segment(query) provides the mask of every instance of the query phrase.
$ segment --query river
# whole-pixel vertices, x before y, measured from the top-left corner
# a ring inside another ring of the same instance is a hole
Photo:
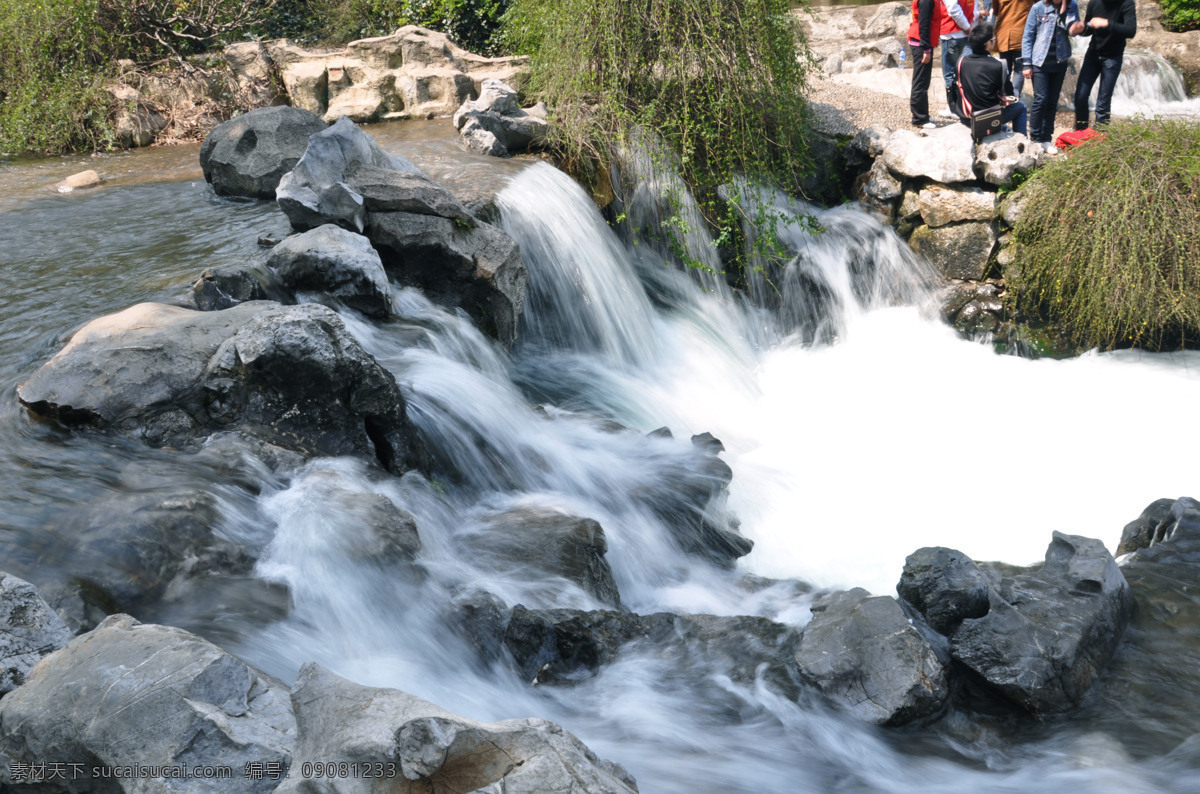
[[[808,598],[786,584],[748,590],[744,574],[892,594],[906,555],[922,546],[949,545],[974,557],[1026,564],[1041,560],[1053,529],[1100,538],[1114,550],[1123,525],[1156,498],[1195,495],[1199,483],[1200,354],[1090,353],[1064,362],[996,355],[990,346],[961,339],[928,308],[923,268],[892,233],[852,208],[816,212],[825,232],[812,239],[794,229],[796,271],[827,286],[822,306],[766,311],[671,268],[613,233],[578,185],[545,163],[478,159],[459,150],[448,121],[373,127],[379,141],[440,179],[499,181],[502,224],[521,243],[530,270],[531,300],[518,345],[508,354],[412,290],[395,289],[403,320],[382,326],[346,312],[350,331],[399,378],[416,426],[464,475],[454,482],[382,477],[357,460],[326,458],[284,477],[247,462],[235,479],[192,451],[158,450],[98,431],[69,431],[34,418],[18,404],[14,391],[84,322],[143,300],[171,300],[205,269],[266,258],[257,236],[285,234],[286,219],[273,203],[218,199],[199,176],[196,146],[0,164],[0,567],[40,584],[69,566],[79,517],[108,497],[148,489],[196,488],[218,498],[221,536],[244,545],[258,560],[252,578],[289,587],[288,614],[264,605],[258,588],[189,594],[142,614],[202,633],[265,671],[289,681],[312,659],[359,683],[400,688],[475,719],[541,716],[564,724],[596,752],[629,768],[645,792],[1102,792],[1200,791],[1200,683],[1187,674],[1167,688],[1147,655],[1194,670],[1200,658],[1193,631],[1140,632],[1119,650],[1110,675],[1076,715],[1045,721],[951,717],[930,728],[879,729],[695,667],[682,671],[651,654],[632,654],[573,687],[530,686],[503,669],[482,670],[444,620],[444,605],[466,591],[485,589],[513,605],[595,607],[587,593],[541,578],[486,569],[464,556],[455,539],[497,508],[538,505],[595,518],[604,527],[623,604],[632,611],[761,615],[800,626],[809,619]],[[732,572],[677,552],[655,512],[628,496],[704,431],[722,440],[733,475],[728,506],[756,547]],[[329,488],[386,495],[417,518],[426,578],[415,583],[346,552],[352,521],[326,498]],[[52,183],[88,166],[110,178],[98,189],[58,195]],[[668,426],[675,440],[614,432],[601,419],[644,432]]]

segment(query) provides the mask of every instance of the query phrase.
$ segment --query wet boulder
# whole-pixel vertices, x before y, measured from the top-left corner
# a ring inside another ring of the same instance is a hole
[[[149,302],[90,322],[74,335],[67,346],[17,388],[20,401],[34,413],[71,425],[88,425],[118,430],[157,445],[181,445],[220,430],[239,429],[281,447],[309,454],[363,456],[395,471],[407,468],[415,453],[415,441],[405,413],[405,401],[393,376],[361,347],[334,312],[320,305],[285,306],[251,301],[222,311],[201,312]]]
[[[564,609],[529,610],[517,605],[500,621],[502,634],[500,645],[522,679],[541,684],[563,684],[587,678],[623,656],[640,654],[667,661],[673,674],[683,679],[708,679],[717,674],[740,684],[751,685],[761,678],[787,698],[796,699],[801,689],[795,661],[795,650],[800,637],[799,630],[761,617],[745,616],[683,615],[660,613],[645,615],[603,610],[589,611]]]
[[[708,432],[691,437],[692,447],[687,453],[664,460],[660,469],[661,475],[633,492],[633,498],[644,504],[663,521],[682,550],[708,560],[721,567],[732,568],[737,559],[752,551],[754,542],[738,533],[739,521],[726,509],[727,489],[732,479],[732,469],[718,456],[724,449],[723,444]]]
[[[40,659],[64,646],[72,635],[71,630],[40,596],[32,584],[0,570],[0,698],[25,683],[30,671]]]
[[[218,195],[238,196],[263,199],[274,199],[276,190],[282,178],[295,167],[307,148],[309,136],[324,130],[327,125],[316,115],[306,110],[285,106],[275,106],[255,109],[217,126],[206,137],[200,152],[200,164],[205,177]]]
[[[805,628],[795,657],[802,679],[822,692],[826,699],[862,720],[883,725],[897,725],[938,714],[948,701],[949,689],[946,669],[933,647],[911,623],[895,599],[883,596],[874,597],[860,588],[828,595],[814,603],[812,619]]]
[[[458,538],[475,564],[486,569],[502,571],[526,570],[534,577],[559,577],[577,586],[598,602],[617,608],[621,605],[619,592],[611,569],[605,557],[607,544],[603,528],[594,520],[540,507],[517,507],[487,516],[475,527]]]
[[[933,629],[948,637],[964,619],[982,617],[988,613],[990,588],[987,578],[974,561],[959,551],[940,547],[925,547],[908,556],[897,589],[899,596],[919,612]]]
[[[458,716],[399,690],[364,687],[339,677],[314,663],[303,666],[292,692],[298,732],[295,754],[286,780],[277,790],[282,794],[364,794],[381,790],[381,780],[367,777],[315,778],[302,774],[308,763],[365,765],[382,769],[388,791],[589,792],[612,794],[637,791],[636,784],[624,768],[596,756],[574,736],[554,723],[538,719],[515,719],[486,724]]]
[[[293,290],[328,296],[372,318],[383,319],[391,315],[391,289],[381,259],[367,238],[332,224],[327,224],[287,238],[275,245],[268,256],[267,265],[275,271],[283,283]]]
[[[136,794],[193,791],[226,791],[235,780],[238,791],[267,792],[276,788],[277,780],[245,778],[246,764],[286,769],[295,739],[295,723],[286,688],[198,636],[174,627],[142,624],[126,615],[111,616],[94,630],[76,638],[43,660],[29,675],[25,684],[0,701],[0,753],[8,762],[0,767],[0,786],[17,793],[27,788],[12,775],[15,764],[40,765],[52,761],[71,771],[78,764],[83,777],[56,785],[54,780],[28,787],[30,791],[121,791]],[[164,776],[127,776],[118,782],[91,777],[95,768],[220,766],[232,769],[228,778],[202,781]]]
[[[498,80],[486,79],[482,83],[478,99],[468,100],[461,105],[453,117],[454,125],[470,149],[480,154],[504,157],[514,152],[524,150],[541,142],[545,137],[548,125],[544,105],[527,110],[520,107],[516,90]]]
[[[1114,652],[1129,621],[1133,601],[1130,588],[1115,561],[1100,541],[1055,532],[1041,568],[1008,576],[997,570],[990,575],[989,612],[981,617],[964,619],[950,637],[950,652],[954,658],[980,675],[989,685],[1014,702],[1036,714],[1061,713],[1078,707]]]
[[[1181,521],[1191,516],[1193,521],[1200,512],[1200,503],[1193,499],[1185,497],[1178,499],[1159,499],[1149,505],[1138,518],[1126,525],[1123,530],[1117,551],[1117,556],[1148,548],[1173,536]]]
[[[401,172],[416,172],[417,168],[404,158],[388,154],[382,150],[373,138],[347,118],[341,117],[330,127],[308,138],[307,147],[293,169],[280,180],[274,196],[295,230],[304,231],[332,223],[354,232],[362,232],[366,223],[366,210],[362,196],[344,181],[346,171],[353,165],[365,165]]]
[[[953,279],[980,280],[986,277],[991,269],[992,255],[996,247],[997,238],[993,224],[986,222],[965,222],[936,227],[923,225],[914,230],[908,240],[912,249],[932,263],[944,277]]]
[[[380,253],[388,273],[399,283],[419,287],[437,304],[461,308],[474,319],[484,333],[494,338],[507,348],[515,342],[519,317],[524,308],[527,280],[527,272],[515,241],[498,228],[481,222],[421,213],[396,211],[370,213],[365,232]]]
[[[243,266],[206,269],[191,287],[183,304],[201,311],[217,311],[229,308],[248,301],[265,300],[294,305],[295,297],[275,272],[261,264],[248,264]]]

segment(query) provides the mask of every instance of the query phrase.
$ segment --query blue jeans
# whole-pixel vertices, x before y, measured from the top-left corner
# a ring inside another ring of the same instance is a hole
[[[1003,124],[1011,123],[1014,132],[1024,135],[1027,134],[1027,108],[1023,102],[1017,102],[1007,106],[1003,111],[1001,119]]]
[[[1074,97],[1076,129],[1087,128],[1089,119],[1089,97],[1098,76],[1099,84],[1096,105],[1096,125],[1109,123],[1112,98],[1116,82],[1123,64],[1123,57],[1109,58],[1099,56],[1092,47],[1088,47],[1078,77],[1077,85]]]
[[[1034,97],[1030,111],[1030,139],[1035,142],[1052,142],[1058,103],[1066,73],[1066,62],[1047,62],[1043,65],[1051,68],[1047,69],[1034,65],[1032,77],[1034,93]]]
[[[953,88],[957,75],[957,65],[964,52],[967,42],[966,37],[962,38],[942,39],[940,43],[942,48],[942,66],[946,89],[948,94]]]

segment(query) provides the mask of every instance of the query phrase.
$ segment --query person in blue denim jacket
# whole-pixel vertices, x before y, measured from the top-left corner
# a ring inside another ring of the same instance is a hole
[[[1052,143],[1057,106],[1071,54],[1070,36],[1078,35],[1083,29],[1076,0],[1040,0],[1031,8],[1026,23],[1022,42],[1023,76],[1033,82],[1034,94],[1030,115],[1030,138],[1048,153],[1055,154],[1057,150]]]

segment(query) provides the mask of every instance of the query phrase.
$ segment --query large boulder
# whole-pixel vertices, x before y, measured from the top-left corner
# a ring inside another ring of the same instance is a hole
[[[988,614],[963,620],[950,637],[951,656],[972,670],[1002,694],[1035,714],[1061,713],[1078,707],[1111,657],[1129,621],[1133,601],[1127,581],[1106,548],[1097,540],[1055,532],[1043,565],[1038,569],[1009,576],[993,571]]]
[[[1124,527],[1117,550],[1117,556],[1148,548],[1173,536],[1181,521],[1190,515],[1193,521],[1200,512],[1200,503],[1193,499],[1185,497],[1178,499],[1159,499],[1149,505],[1138,518],[1130,522]]]
[[[969,130],[961,125],[955,124],[933,130],[925,131],[895,130],[886,142],[882,156],[887,167],[893,174],[906,178],[926,178],[932,181],[947,184],[975,181],[974,169],[975,157],[974,146]]]
[[[462,103],[480,94],[483,80],[493,78],[518,86],[528,71],[529,59],[525,56],[489,58],[469,53],[453,43],[445,34],[408,24],[390,35],[353,41],[340,51],[309,51],[283,40],[266,43],[266,52],[295,106],[306,108],[332,122],[343,115],[356,122],[410,118],[450,117]]]
[[[307,454],[356,455],[374,459],[391,470],[404,470],[412,462],[415,443],[405,414],[405,401],[393,376],[365,351],[334,312],[320,305],[283,306],[265,302],[247,302],[223,311],[200,312],[148,302],[88,323],[73,336],[67,346],[17,388],[20,401],[35,413],[72,425],[89,425],[116,429],[155,444],[178,445],[223,429],[241,429],[277,445]]]
[[[860,588],[828,595],[813,604],[813,620],[805,627],[795,658],[802,678],[822,692],[827,699],[865,721],[883,725],[897,725],[936,714],[946,705],[949,693],[946,669],[931,645],[912,624],[895,599],[883,596],[875,597]]]
[[[200,152],[200,164],[205,177],[218,195],[240,196],[263,199],[274,199],[276,189],[282,177],[294,168],[306,150],[310,136],[325,129],[326,123],[308,110],[284,106],[275,106],[255,109],[215,127],[205,139]]]
[[[974,221],[989,222],[996,216],[997,200],[996,193],[976,187],[952,188],[939,185],[931,185],[919,191],[918,204],[922,218],[929,227],[935,228],[962,221]]]
[[[278,784],[268,776],[257,778],[246,775],[247,765],[283,771],[288,765],[295,740],[295,723],[286,688],[199,637],[177,628],[141,624],[125,614],[112,617],[45,659],[30,673],[25,684],[0,701],[0,786],[6,791],[26,791],[15,771],[21,763],[26,769],[54,762],[66,771],[62,779],[35,783],[26,776],[30,792],[117,791],[135,794],[165,792],[270,792]],[[92,770],[103,768],[147,767],[146,773],[95,779]],[[181,777],[176,770],[215,766],[221,775],[213,778]]]
[[[497,79],[488,79],[483,82],[478,99],[465,101],[453,117],[454,126],[472,150],[485,155],[506,156],[513,152],[524,150],[541,142],[545,138],[547,127],[544,105],[527,110],[520,107],[517,91]]]
[[[515,241],[501,230],[488,224],[428,214],[398,211],[370,213],[366,233],[379,252],[389,273],[400,283],[420,287],[434,302],[463,309],[474,319],[484,333],[494,338],[507,348],[515,342],[519,317],[524,307],[527,279],[527,272]]]
[[[1010,186],[1018,175],[1028,175],[1039,163],[1040,150],[1026,136],[1011,132],[986,137],[976,148],[975,171],[980,177],[991,184],[1001,187]]]
[[[298,730],[295,755],[280,794],[353,794],[384,791],[406,794],[422,792],[577,792],[581,794],[620,794],[637,791],[636,783],[624,769],[595,755],[575,737],[554,723],[538,719],[513,719],[488,724],[460,717],[403,691],[359,686],[311,663],[302,668],[292,692]],[[305,773],[313,765],[353,764],[382,772],[379,776],[315,777]]]
[[[957,550],[938,547],[925,547],[907,557],[897,591],[901,598],[923,615],[931,627],[943,635],[950,635],[964,619],[983,617],[989,610],[990,585],[985,575],[971,559]]]
[[[620,608],[620,595],[611,569],[605,557],[607,544],[603,528],[596,520],[567,514],[556,510],[533,506],[517,507],[487,516],[471,531],[457,537],[477,566],[496,571],[528,570],[532,577],[559,577],[575,585],[601,604]]]
[[[7,694],[24,683],[34,665],[45,656],[62,647],[71,638],[72,632],[40,596],[32,584],[0,570],[0,696]]]
[[[347,118],[343,117],[323,131],[309,138],[307,146],[295,166],[279,182],[275,195],[280,206],[295,229],[302,231],[333,223],[354,232],[362,232],[366,223],[366,210],[362,197],[344,182],[345,172],[353,165],[367,165],[399,172],[416,172],[417,168],[404,158],[388,154],[381,149],[372,137]]]
[[[993,224],[985,222],[966,222],[937,227],[922,225],[913,231],[908,241],[913,250],[931,263],[947,279],[979,280],[986,277],[991,268],[992,255],[996,247],[997,239]]]
[[[296,291],[322,294],[336,299],[343,304],[370,317],[383,319],[391,315],[391,289],[381,259],[366,237],[332,224],[327,224],[283,240],[270,251],[266,264],[276,272],[283,283]]]

